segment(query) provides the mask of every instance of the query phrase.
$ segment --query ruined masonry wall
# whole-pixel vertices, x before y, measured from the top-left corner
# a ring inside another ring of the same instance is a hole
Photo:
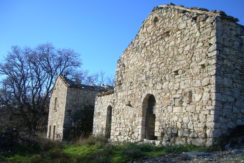
[[[98,97],[97,95],[95,102],[94,118],[93,121],[93,135],[96,136],[105,136],[106,125],[107,115],[107,109],[110,105],[112,108],[112,115],[113,115],[115,99],[114,93],[109,95]],[[112,118],[112,127],[116,125],[113,122],[113,116]]]
[[[72,122],[74,122],[74,119],[71,117],[76,117],[76,115],[74,115],[83,109],[87,106],[91,107],[91,112],[93,112],[93,109],[92,109],[94,106],[96,95],[99,92],[90,90],[73,88],[68,88],[67,94],[66,104],[66,108],[64,122],[64,135],[68,137],[69,135],[69,130],[72,126]],[[91,121],[92,123],[92,118]]]
[[[244,62],[244,27],[232,22],[218,18],[217,21],[217,59],[216,83],[216,95],[215,118],[214,131],[213,136],[218,137],[224,134],[228,134],[228,129],[236,127],[238,125],[244,125]]]
[[[48,128],[47,137],[48,139],[50,135],[50,139],[58,140],[62,140],[63,138],[63,126],[65,114],[66,101],[67,93],[67,88],[60,77],[58,77],[58,78],[53,89],[53,91],[51,96],[49,109],[48,124]],[[57,99],[56,110],[54,110],[55,100],[56,97]],[[53,129],[55,125],[55,135],[53,135]],[[50,131],[50,125],[51,127],[51,134]]]
[[[89,109],[91,114],[86,116],[92,115],[94,111],[94,106],[96,95],[100,90],[95,88],[83,87],[75,88],[66,83],[65,78],[59,75],[55,83],[51,96],[49,109],[48,126],[47,138],[52,140],[56,140],[61,141],[65,139],[71,138],[72,136],[70,132],[73,126],[72,125],[78,120],[82,121],[83,109]],[[89,121],[91,125],[87,125],[87,131],[92,129],[92,120],[93,121],[92,117],[88,117],[91,119]],[[56,100],[56,108],[55,105],[55,98]],[[54,130],[54,125],[55,127],[55,133]],[[87,114],[87,110],[85,110]]]
[[[137,36],[121,56],[116,73],[115,88],[118,95],[118,100],[114,117],[116,125],[115,129],[112,133],[113,140],[118,141],[137,141],[141,139],[142,113],[142,103],[147,94],[152,94],[156,100],[155,113],[156,117],[155,128],[155,135],[166,144],[194,144],[198,145],[205,144],[211,144],[212,140],[211,135],[212,124],[207,126],[208,122],[214,121],[214,94],[215,56],[211,55],[215,51],[216,29],[215,18],[206,14],[202,14],[198,15],[193,12],[187,12],[183,13],[174,8],[164,8],[158,9],[151,13],[144,23]],[[133,107],[129,108],[124,106],[130,100]],[[130,117],[127,116],[133,109],[134,115]],[[117,133],[123,133],[121,136]],[[130,122],[134,122],[133,126]]]
[[[130,141],[134,142],[142,140],[142,126],[144,118],[142,117],[143,103],[144,99],[150,94],[155,97],[156,103],[154,110],[156,116],[155,127],[155,136],[165,144],[193,144],[200,145],[212,143],[212,130],[214,126],[209,122],[213,122],[214,118],[215,77],[215,66],[216,56],[212,54],[215,52],[216,28],[215,17],[204,12],[199,14],[192,12],[188,12],[172,7],[155,9],[144,22],[136,37],[122,55],[117,66],[115,82],[115,94],[117,98],[113,109],[111,137],[112,141]],[[130,102],[131,106],[126,105]]]
[[[168,5],[155,8],[145,21],[135,38],[124,52],[118,61],[116,72],[114,94],[107,96],[97,97],[96,102],[93,132],[96,136],[103,132],[106,121],[107,107],[110,105],[108,101],[114,100],[112,114],[112,119],[111,140],[120,142],[127,141],[135,142],[143,140],[145,119],[144,113],[145,103],[149,96],[153,95],[156,101],[153,111],[155,118],[155,129],[154,134],[158,140],[157,143],[168,144],[179,144],[212,145],[216,138],[228,133],[230,129],[240,125],[244,125],[244,64],[244,27],[235,23],[236,19],[226,15],[222,12],[211,12],[195,9],[188,9],[177,6]]]

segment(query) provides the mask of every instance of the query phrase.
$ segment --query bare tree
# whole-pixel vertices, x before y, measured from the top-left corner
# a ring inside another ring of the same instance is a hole
[[[98,77],[97,83],[100,85],[106,85],[113,86],[114,85],[114,81],[113,77],[109,76],[111,77],[107,76],[106,77],[106,73],[102,71],[98,74],[96,75],[98,76],[97,79]]]
[[[114,86],[114,78],[110,76],[111,77],[107,77],[106,80],[106,84],[110,86]]]
[[[77,83],[81,84],[90,85],[97,84],[98,80],[98,76],[97,74],[91,75],[89,74],[88,70],[84,70],[82,71],[76,72],[74,73],[72,78],[71,79]]]
[[[44,44],[37,47],[38,48],[32,49],[28,48],[22,49],[16,46],[12,48],[12,50],[7,56],[5,60],[0,66],[0,73],[2,76],[0,98],[1,105],[3,105],[7,108],[12,110],[14,113],[19,115],[22,119],[23,124],[20,125],[27,125],[26,126],[30,134],[34,134],[41,119],[47,113],[50,93],[53,85],[57,76],[60,74],[67,76],[75,74],[75,69],[77,69],[81,66],[81,62],[79,61],[78,56],[73,50],[67,49],[56,50],[52,45],[48,44]]]
[[[97,86],[106,85],[113,86],[114,82],[112,77],[107,77],[105,73],[106,72],[101,71],[100,73],[90,74],[87,70],[83,71],[85,70],[77,72],[74,74],[73,75],[72,80],[73,80],[77,83],[79,83],[87,85],[99,85]]]

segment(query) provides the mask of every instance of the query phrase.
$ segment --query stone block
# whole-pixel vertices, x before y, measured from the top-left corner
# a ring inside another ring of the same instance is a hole
[[[196,107],[193,105],[188,105],[186,108],[187,111],[189,112],[193,112],[193,114],[196,110]]]
[[[176,113],[181,113],[183,110],[183,108],[181,107],[173,107],[173,112]]]
[[[208,53],[208,57],[213,57],[217,55],[218,54],[217,51],[213,51]]]
[[[202,86],[206,86],[210,84],[210,78],[204,78],[202,81]]]
[[[175,144],[178,145],[182,145],[186,144],[186,139],[184,138],[177,137],[175,140]]]
[[[204,146],[206,141],[205,139],[197,138],[193,138],[191,142],[192,142],[193,145],[200,146]]]

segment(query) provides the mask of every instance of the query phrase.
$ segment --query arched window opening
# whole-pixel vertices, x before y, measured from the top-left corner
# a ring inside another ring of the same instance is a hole
[[[157,24],[159,20],[158,17],[154,17],[153,22],[154,26],[155,25]]]
[[[107,139],[110,139],[111,134],[111,130],[112,118],[112,107],[110,106],[108,106],[107,111],[106,125],[105,136]]]
[[[55,97],[54,106],[54,111],[57,111],[57,97]]]
[[[144,100],[143,103],[143,109],[142,132],[142,137],[143,139],[154,140],[156,139],[155,134],[155,121],[156,117],[154,112],[154,108],[156,104],[156,101],[153,95],[147,95]]]

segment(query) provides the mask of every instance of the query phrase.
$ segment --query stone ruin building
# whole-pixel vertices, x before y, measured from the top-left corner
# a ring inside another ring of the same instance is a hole
[[[105,87],[93,86],[89,86],[81,84],[78,84],[72,81],[61,75],[59,75],[56,80],[53,88],[50,101],[48,123],[47,139],[62,141],[60,140],[66,140],[73,137],[75,133],[70,133],[74,130],[71,129],[77,130],[74,125],[80,129],[79,134],[83,134],[84,131],[86,135],[87,134],[91,133],[92,129],[92,125],[93,119],[95,98],[97,93],[108,90],[109,89]]]
[[[217,139],[223,135],[228,134],[229,130],[239,125],[244,125],[244,27],[237,23],[237,19],[227,15],[223,12],[219,11],[209,11],[205,9],[193,8],[185,8],[181,6],[167,5],[155,7],[143,24],[135,38],[124,52],[118,61],[115,80],[115,86],[114,91],[98,95],[95,102],[95,107],[93,127],[93,136],[103,135],[112,141],[116,141],[121,142],[125,141],[136,142],[145,140],[159,144],[179,144],[212,145]]]

